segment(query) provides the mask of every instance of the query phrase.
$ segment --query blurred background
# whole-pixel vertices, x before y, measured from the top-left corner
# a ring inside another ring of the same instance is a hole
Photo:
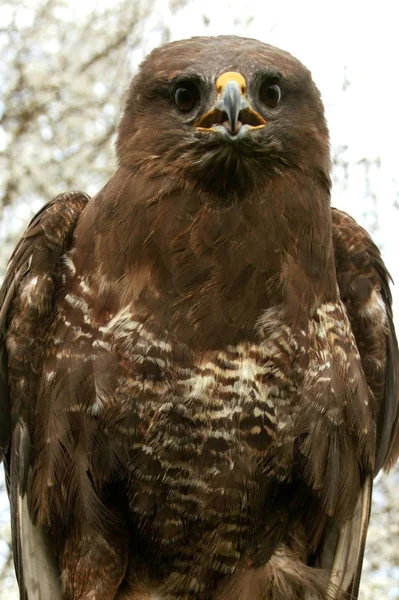
[[[115,168],[113,141],[125,90],[140,61],[155,46],[167,41],[199,35],[235,34],[255,38],[288,50],[309,67],[322,94],[330,127],[333,161],[333,204],[349,213],[371,233],[380,247],[393,279],[399,282],[399,157],[397,148],[399,136],[398,102],[399,92],[398,62],[397,7],[393,1],[305,0],[235,0],[231,2],[220,0],[46,0],[1,0],[0,14],[0,276],[19,235],[32,216],[46,200],[65,190],[79,189],[93,195],[109,179]],[[397,467],[389,476],[383,475],[377,479],[360,596],[362,600],[399,600],[399,471]],[[10,546],[8,502],[1,473],[0,486],[0,600],[18,600]],[[398,329],[399,325],[399,283],[397,290],[393,289]]]

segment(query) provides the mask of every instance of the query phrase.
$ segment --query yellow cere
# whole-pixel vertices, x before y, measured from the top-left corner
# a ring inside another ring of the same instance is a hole
[[[239,85],[242,94],[246,94],[247,86],[245,78],[238,72],[233,72],[229,71],[224,73],[219,76],[216,82],[216,89],[218,94],[221,94],[226,86],[229,82],[234,81]]]

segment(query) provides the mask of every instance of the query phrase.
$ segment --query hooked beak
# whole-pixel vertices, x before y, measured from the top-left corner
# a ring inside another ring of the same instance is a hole
[[[217,100],[214,106],[194,124],[197,129],[203,131],[221,130],[225,133],[227,131],[230,137],[235,137],[242,129],[245,126],[244,130],[249,130],[262,128],[266,125],[266,121],[252,108],[246,96],[247,88],[246,82],[244,78],[240,73],[234,72],[227,72],[218,77],[216,84],[216,90],[218,95]]]

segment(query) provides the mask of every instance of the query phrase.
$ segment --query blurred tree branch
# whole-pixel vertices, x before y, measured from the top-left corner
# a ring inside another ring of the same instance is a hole
[[[115,166],[112,144],[115,128],[119,117],[122,94],[132,75],[130,56],[140,48],[144,26],[150,17],[153,6],[153,0],[118,0],[108,5],[84,3],[71,3],[61,0],[6,0],[2,5],[2,27],[0,31],[0,50],[2,57],[2,68],[0,76],[0,208],[2,219],[0,234],[2,245],[0,260],[3,267],[16,234],[26,223],[26,218],[48,199],[67,189],[79,189],[91,193],[99,189],[112,173]],[[166,28],[159,32],[164,40]]]

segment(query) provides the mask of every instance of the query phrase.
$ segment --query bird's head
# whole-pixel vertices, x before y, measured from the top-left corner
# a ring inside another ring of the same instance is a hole
[[[328,185],[330,164],[328,132],[320,95],[307,69],[296,59],[288,53],[254,40],[231,36],[222,36],[213,38],[200,37],[171,43],[155,50],[146,58],[128,90],[124,113],[119,129],[117,149],[120,164],[132,168],[143,168],[150,174],[170,175],[176,178],[190,179],[209,191],[222,195],[239,196],[245,194],[251,186],[265,185],[265,180],[282,176],[295,178],[295,173],[321,179]]]

